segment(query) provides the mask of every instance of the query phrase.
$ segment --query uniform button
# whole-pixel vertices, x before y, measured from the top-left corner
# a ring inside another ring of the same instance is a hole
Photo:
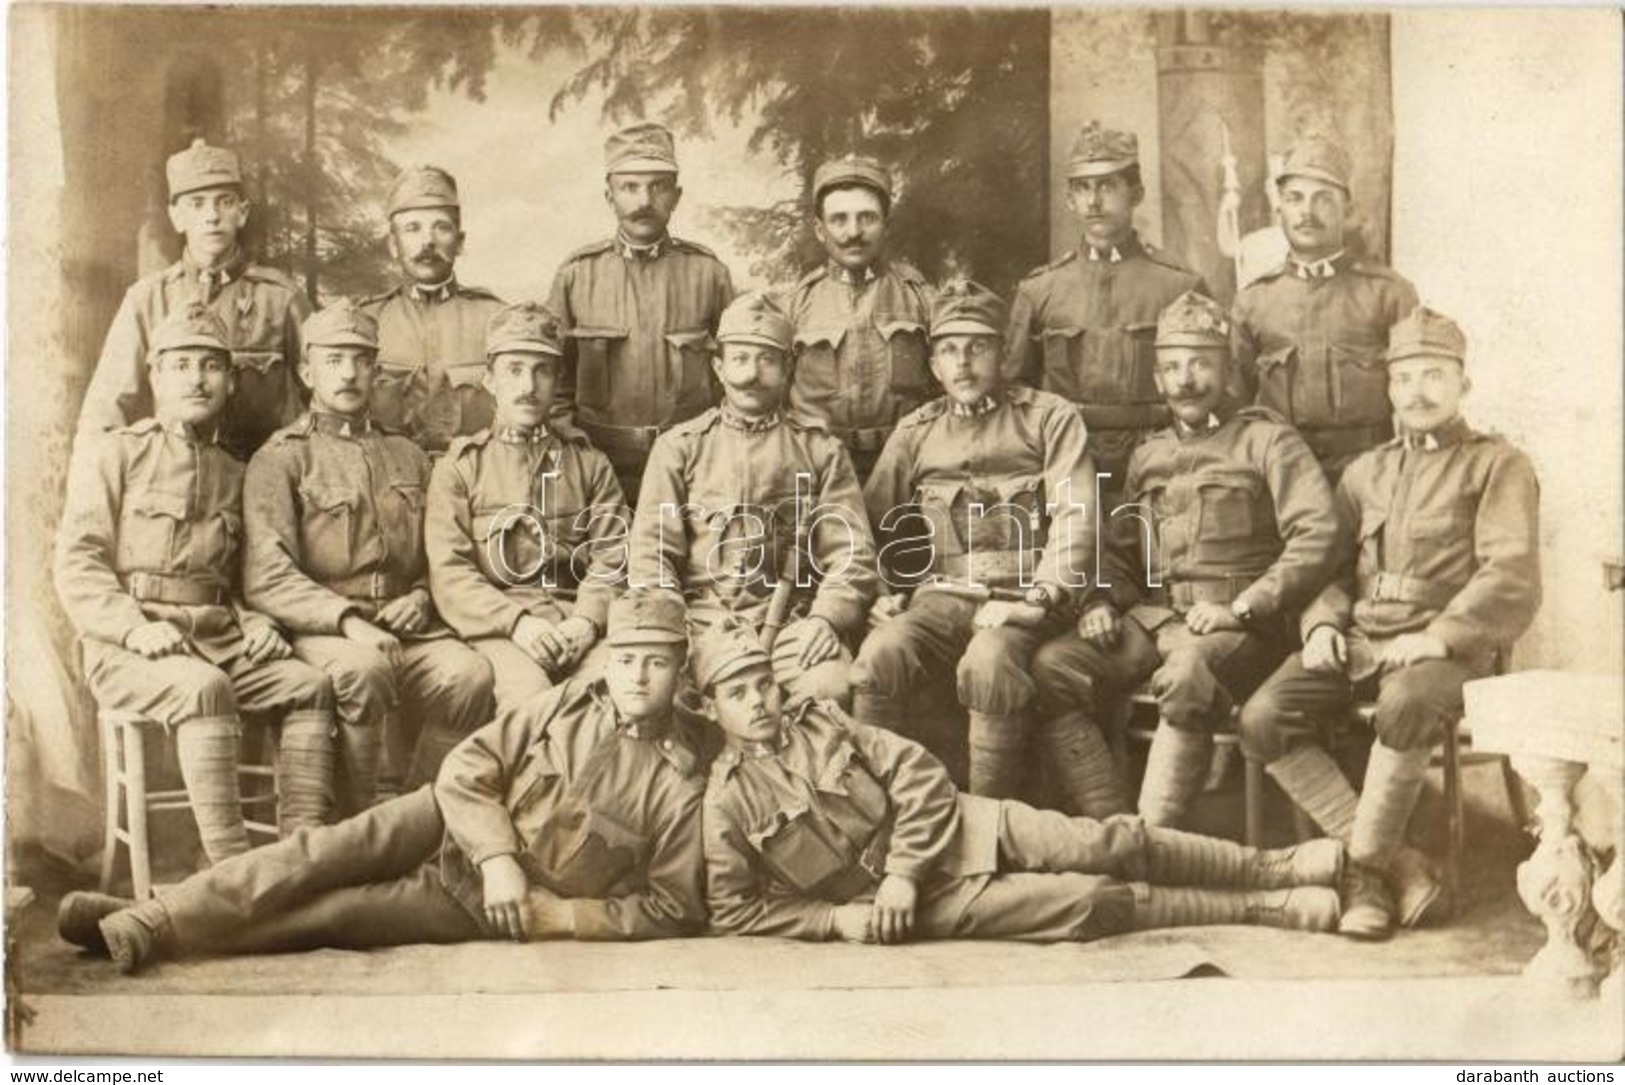
[[[672,750],[673,746],[673,742],[669,739],[664,739],[660,744],[662,749],[668,751]]]

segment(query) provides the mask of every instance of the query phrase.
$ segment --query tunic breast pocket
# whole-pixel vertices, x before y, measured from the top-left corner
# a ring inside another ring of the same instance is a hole
[[[1259,353],[1255,363],[1259,387],[1257,399],[1259,403],[1272,409],[1290,419],[1296,419],[1293,384],[1293,374],[1296,367],[1297,349],[1294,344]]]
[[[242,517],[240,511],[234,509],[221,509],[198,525],[193,534],[194,547],[190,565],[195,569],[220,571],[230,581],[241,546],[242,532]]]
[[[187,497],[183,495],[157,490],[146,490],[126,501],[120,523],[118,542],[119,568],[123,571],[169,571],[175,568],[177,560],[176,550],[179,542],[189,534]]]
[[[1251,549],[1255,534],[1261,526],[1257,506],[1263,491],[1263,481],[1250,472],[1232,469],[1210,469],[1199,472],[1193,480],[1199,508],[1196,542],[1206,558],[1219,561],[1235,560]]]
[[[422,534],[425,497],[423,484],[416,480],[392,480],[389,485],[387,499],[379,505],[380,517],[386,522],[382,525],[387,535],[391,554],[402,560],[396,565],[414,569],[420,562],[422,551]]]
[[[619,883],[641,867],[648,856],[648,838],[626,823],[600,808],[568,799],[543,827],[531,849],[541,881],[560,895],[571,898],[601,899],[607,896]]]
[[[691,417],[708,407],[713,401],[711,382],[712,372],[710,363],[714,342],[708,331],[702,328],[669,332],[665,336],[668,352],[668,371],[671,387],[676,390],[676,418]]]
[[[1082,398],[1082,370],[1084,362],[1085,332],[1083,328],[1074,326],[1045,327],[1042,333],[1044,367],[1043,386],[1047,389],[1074,401]]]
[[[1413,571],[1419,576],[1429,578],[1456,573],[1471,574],[1471,564],[1473,520],[1471,516],[1459,509],[1446,509],[1412,516],[1405,527],[1411,551]]]
[[[577,404],[594,411],[606,410],[611,402],[614,389],[612,370],[624,352],[628,337],[628,329],[623,326],[578,326],[567,334],[576,343],[575,395]]]
[[[550,561],[550,541],[544,525],[535,509],[523,506],[510,506],[505,508],[482,510],[475,513],[472,524],[475,543],[479,548],[481,565],[495,582],[506,588],[533,584]]]
[[[1089,331],[1079,338],[1083,341],[1082,361],[1077,371],[1079,398],[1085,402],[1111,404],[1116,403],[1154,401],[1159,399],[1153,379],[1153,354],[1154,324],[1135,324]]]
[[[875,325],[887,345],[890,367],[889,388],[896,395],[908,398],[923,397],[929,393],[932,381],[928,363],[928,350],[923,322],[900,315],[876,314]]]
[[[1330,348],[1335,393],[1334,412],[1337,421],[1358,423],[1381,424],[1388,418],[1391,410],[1387,393],[1387,372],[1383,357],[1383,348],[1376,344],[1365,346],[1346,346],[1333,344]]]
[[[370,395],[370,406],[373,419],[388,428],[406,430],[414,414],[428,397],[427,379],[422,367],[404,366],[382,363],[376,369]]]
[[[308,572],[318,575],[347,575],[351,570],[360,498],[356,489],[327,485],[308,484],[300,489],[303,508],[301,523],[301,545]]]
[[[236,377],[236,387],[232,395],[231,408],[237,416],[252,419],[255,428],[266,432],[292,421],[298,413],[300,405],[297,394],[291,394],[284,357],[280,350],[232,350],[232,359]]]
[[[765,824],[749,832],[748,837],[762,856],[765,864],[775,876],[801,894],[826,899],[827,887],[839,881],[851,863],[844,850],[822,832],[810,809],[779,811]]]
[[[839,367],[839,347],[846,335],[846,328],[839,324],[809,325],[797,329],[794,340],[797,353],[795,388],[804,401],[816,407],[822,407],[838,397],[843,383]]]

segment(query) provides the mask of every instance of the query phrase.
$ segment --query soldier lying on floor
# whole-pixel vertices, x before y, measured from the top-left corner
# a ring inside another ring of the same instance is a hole
[[[466,739],[445,759],[437,782],[329,827],[308,829],[202,872],[142,903],[83,891],[66,895],[58,911],[58,932],[69,942],[109,955],[127,973],[164,958],[511,938],[644,939],[690,934],[704,927],[700,825],[702,787],[692,743],[673,718],[672,703],[683,661],[684,615],[680,598],[635,592],[616,601],[610,610],[609,660],[600,682],[569,681],[504,714]]]
[[[804,700],[784,714],[768,656],[747,628],[729,627],[696,641],[692,676],[707,698],[705,711],[725,733],[726,748],[713,765],[706,795],[704,841],[708,899],[713,927],[734,933],[891,944],[916,938],[1003,938],[1033,941],[1082,941],[1135,930],[1185,925],[1246,923],[1318,931],[1335,929],[1343,848],[1325,838],[1287,849],[1263,851],[1208,837],[1152,827],[1127,814],[1100,821],[957,792],[944,767],[921,746],[890,732],[858,723],[831,702]]]

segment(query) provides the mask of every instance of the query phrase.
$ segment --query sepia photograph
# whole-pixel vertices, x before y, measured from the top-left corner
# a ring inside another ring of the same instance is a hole
[[[4,957],[6,1050],[25,1057],[616,1061],[1619,1062],[1625,1053],[1625,65],[1618,8],[1240,8],[870,4],[529,6],[23,3],[7,13]]]

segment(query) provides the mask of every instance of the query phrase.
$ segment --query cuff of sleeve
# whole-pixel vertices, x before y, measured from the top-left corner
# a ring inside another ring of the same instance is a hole
[[[837,940],[839,936],[835,920],[836,906],[825,902],[819,902],[823,911],[821,927],[822,931],[822,940],[827,941]]]
[[[890,855],[885,864],[885,873],[889,876],[893,875],[906,878],[917,883],[920,881],[920,877],[925,865],[924,861],[917,859],[911,859]]]
[[[1240,593],[1232,604],[1233,608],[1238,606],[1246,608],[1255,618],[1271,618],[1279,611],[1279,601],[1276,593],[1256,582]]]
[[[335,635],[340,635],[343,620],[352,613],[358,612],[358,608],[348,600],[335,595],[331,601],[323,604],[318,616],[318,620],[311,632]]]
[[[518,849],[510,844],[496,844],[494,845],[484,845],[471,849],[467,848],[463,849],[468,858],[471,865],[477,868],[490,859],[504,855],[518,856]]]
[[[607,615],[613,592],[586,586],[579,590],[576,601],[571,613],[572,617],[579,617],[591,622],[600,638],[605,634],[607,627]]]
[[[501,636],[511,638],[520,620],[528,614],[525,608],[513,603],[504,602],[492,619],[491,635]]]
[[[1471,658],[1483,644],[1483,639],[1464,623],[1441,614],[1427,626],[1426,631],[1444,644],[1451,658],[1460,660]]]

